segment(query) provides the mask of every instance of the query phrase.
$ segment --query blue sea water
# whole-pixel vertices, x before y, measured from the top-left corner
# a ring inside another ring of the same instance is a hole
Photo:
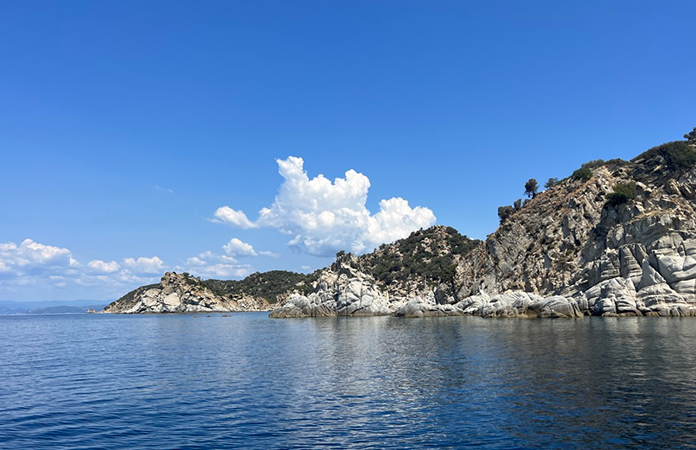
[[[617,449],[696,448],[696,320],[649,318],[554,320],[487,320],[469,317],[406,319],[386,317],[360,318],[271,319],[264,313],[241,313],[229,315],[153,315],[135,316],[101,315],[30,316],[0,317],[0,449],[140,449],[461,448],[500,449],[535,448]]]

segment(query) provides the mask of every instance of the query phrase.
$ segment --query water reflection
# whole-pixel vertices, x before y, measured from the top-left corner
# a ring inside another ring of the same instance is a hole
[[[0,441],[8,448],[315,448],[319,446],[342,448],[449,448],[473,446],[482,448],[674,448],[696,443],[696,388],[694,384],[696,329],[693,319],[644,318],[557,320],[485,320],[477,318],[437,318],[417,320],[384,317],[271,320],[263,314],[237,314],[230,316],[97,316],[0,318],[0,398]]]

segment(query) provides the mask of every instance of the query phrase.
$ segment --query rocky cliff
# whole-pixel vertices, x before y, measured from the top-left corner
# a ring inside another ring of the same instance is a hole
[[[585,315],[620,316],[696,316],[696,141],[690,139],[656,146],[630,161],[593,161],[525,203],[501,208],[501,226],[483,242],[469,239],[450,227],[438,226],[414,232],[407,238],[381,247],[374,252],[358,257],[340,252],[334,265],[310,275],[279,271],[253,275],[242,281],[202,280],[168,273],[158,285],[139,288],[106,308],[105,312],[179,312],[263,309],[274,303],[272,317],[387,315],[408,316],[448,315],[478,315],[484,317],[581,317]]]
[[[693,315],[696,311],[696,170],[690,150],[674,161],[673,143],[652,149],[630,162],[613,162],[594,168],[589,179],[569,179],[538,195],[512,216],[457,268],[457,297],[463,301],[472,296],[480,300],[483,308],[495,299],[499,304],[497,309],[489,314],[515,315],[517,309],[507,294],[523,292],[543,297],[561,296],[585,314],[604,315]],[[634,186],[633,194],[613,202],[613,192],[620,186]],[[686,150],[683,144],[677,146],[680,152]]]
[[[692,142],[678,141],[651,149],[630,162],[618,160],[593,162],[546,191],[537,195],[513,212],[483,244],[451,260],[454,275],[434,284],[435,279],[420,281],[422,269],[411,273],[398,283],[381,282],[367,275],[376,266],[366,267],[368,262],[384,263],[384,249],[354,260],[339,259],[323,276],[342,281],[319,284],[314,294],[292,296],[285,305],[273,311],[272,317],[353,314],[350,301],[361,305],[364,292],[368,299],[379,299],[378,306],[368,310],[377,314],[391,313],[399,316],[453,315],[467,314],[488,317],[579,317],[585,315],[622,316],[658,315],[665,316],[696,316],[696,153]],[[361,289],[352,289],[349,297],[341,293],[354,282]],[[342,295],[350,304],[332,301]],[[426,265],[442,254],[435,252]]]
[[[378,287],[375,280],[371,275],[360,270],[358,258],[350,254],[338,256],[337,261],[319,275],[314,292],[307,295],[293,294],[288,301],[273,310],[271,316],[279,318],[296,317],[335,316],[387,315],[391,312],[388,294]]]
[[[431,299],[438,307],[438,311],[448,310],[447,304],[454,300],[454,278],[457,267],[470,251],[482,242],[465,237],[451,227],[435,226],[425,230],[418,230],[406,238],[382,246],[374,252],[358,257],[340,252],[335,263],[321,271],[313,292],[305,295],[297,293],[272,311],[271,317],[291,317],[353,315],[392,315],[412,299]]]
[[[244,294],[228,294],[217,292],[205,285],[201,279],[185,274],[180,274],[169,272],[164,274],[159,284],[140,287],[107,306],[102,312],[107,313],[135,314],[142,313],[183,313],[206,312],[253,311],[270,310],[270,304],[264,299]]]

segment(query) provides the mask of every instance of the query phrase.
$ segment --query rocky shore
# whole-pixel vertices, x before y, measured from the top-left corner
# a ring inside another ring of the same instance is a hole
[[[471,240],[449,227],[438,226],[415,232],[408,238],[383,246],[368,255],[356,256],[339,252],[333,265],[309,275],[276,272],[249,276],[249,281],[203,281],[187,274],[166,273],[160,284],[139,288],[105,308],[104,312],[135,313],[272,310],[271,318],[339,316],[393,315],[407,317],[473,315],[489,318],[506,317],[573,318],[588,316],[696,316],[696,150],[692,141],[677,141],[651,149],[631,160],[594,161],[525,202],[506,209],[498,229],[483,242]]]
[[[179,274],[172,272],[166,272],[162,278],[159,284],[140,287],[104,308],[103,313],[133,314],[150,313],[189,313],[212,312],[269,311],[271,306],[266,300],[244,295],[232,296],[225,296],[217,294],[203,284],[201,279],[185,274]]]

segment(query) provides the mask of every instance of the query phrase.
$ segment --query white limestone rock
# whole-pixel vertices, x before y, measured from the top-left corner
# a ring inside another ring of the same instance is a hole
[[[166,272],[158,285],[146,286],[139,288],[107,306],[102,312],[106,313],[129,314],[164,313],[226,312],[245,311],[265,311],[271,308],[265,299],[258,299],[247,296],[226,297],[214,293],[202,284],[200,279],[186,274],[178,274],[174,272]]]
[[[554,299],[536,312],[539,317],[562,316],[578,317],[578,313],[598,315],[664,315],[679,316],[692,315],[696,305],[696,169],[666,174],[659,162],[639,160],[631,164],[607,165],[593,169],[593,177],[588,181],[568,180],[538,195],[512,216],[459,266],[457,273],[457,306],[468,314],[480,314],[485,317],[530,316],[539,306],[538,302],[528,303],[526,313],[521,299],[514,308],[509,292],[525,292],[548,299],[559,295],[566,300]],[[615,184],[636,180],[636,193],[633,200],[621,205],[609,205],[605,198]]]
[[[362,272],[358,268],[358,261],[353,255],[349,254],[338,258],[334,264],[320,275],[314,292],[307,296],[293,295],[283,304],[273,310],[270,316],[276,318],[331,316],[364,316],[387,315],[393,312],[389,305],[388,297],[378,288],[372,276]]]

